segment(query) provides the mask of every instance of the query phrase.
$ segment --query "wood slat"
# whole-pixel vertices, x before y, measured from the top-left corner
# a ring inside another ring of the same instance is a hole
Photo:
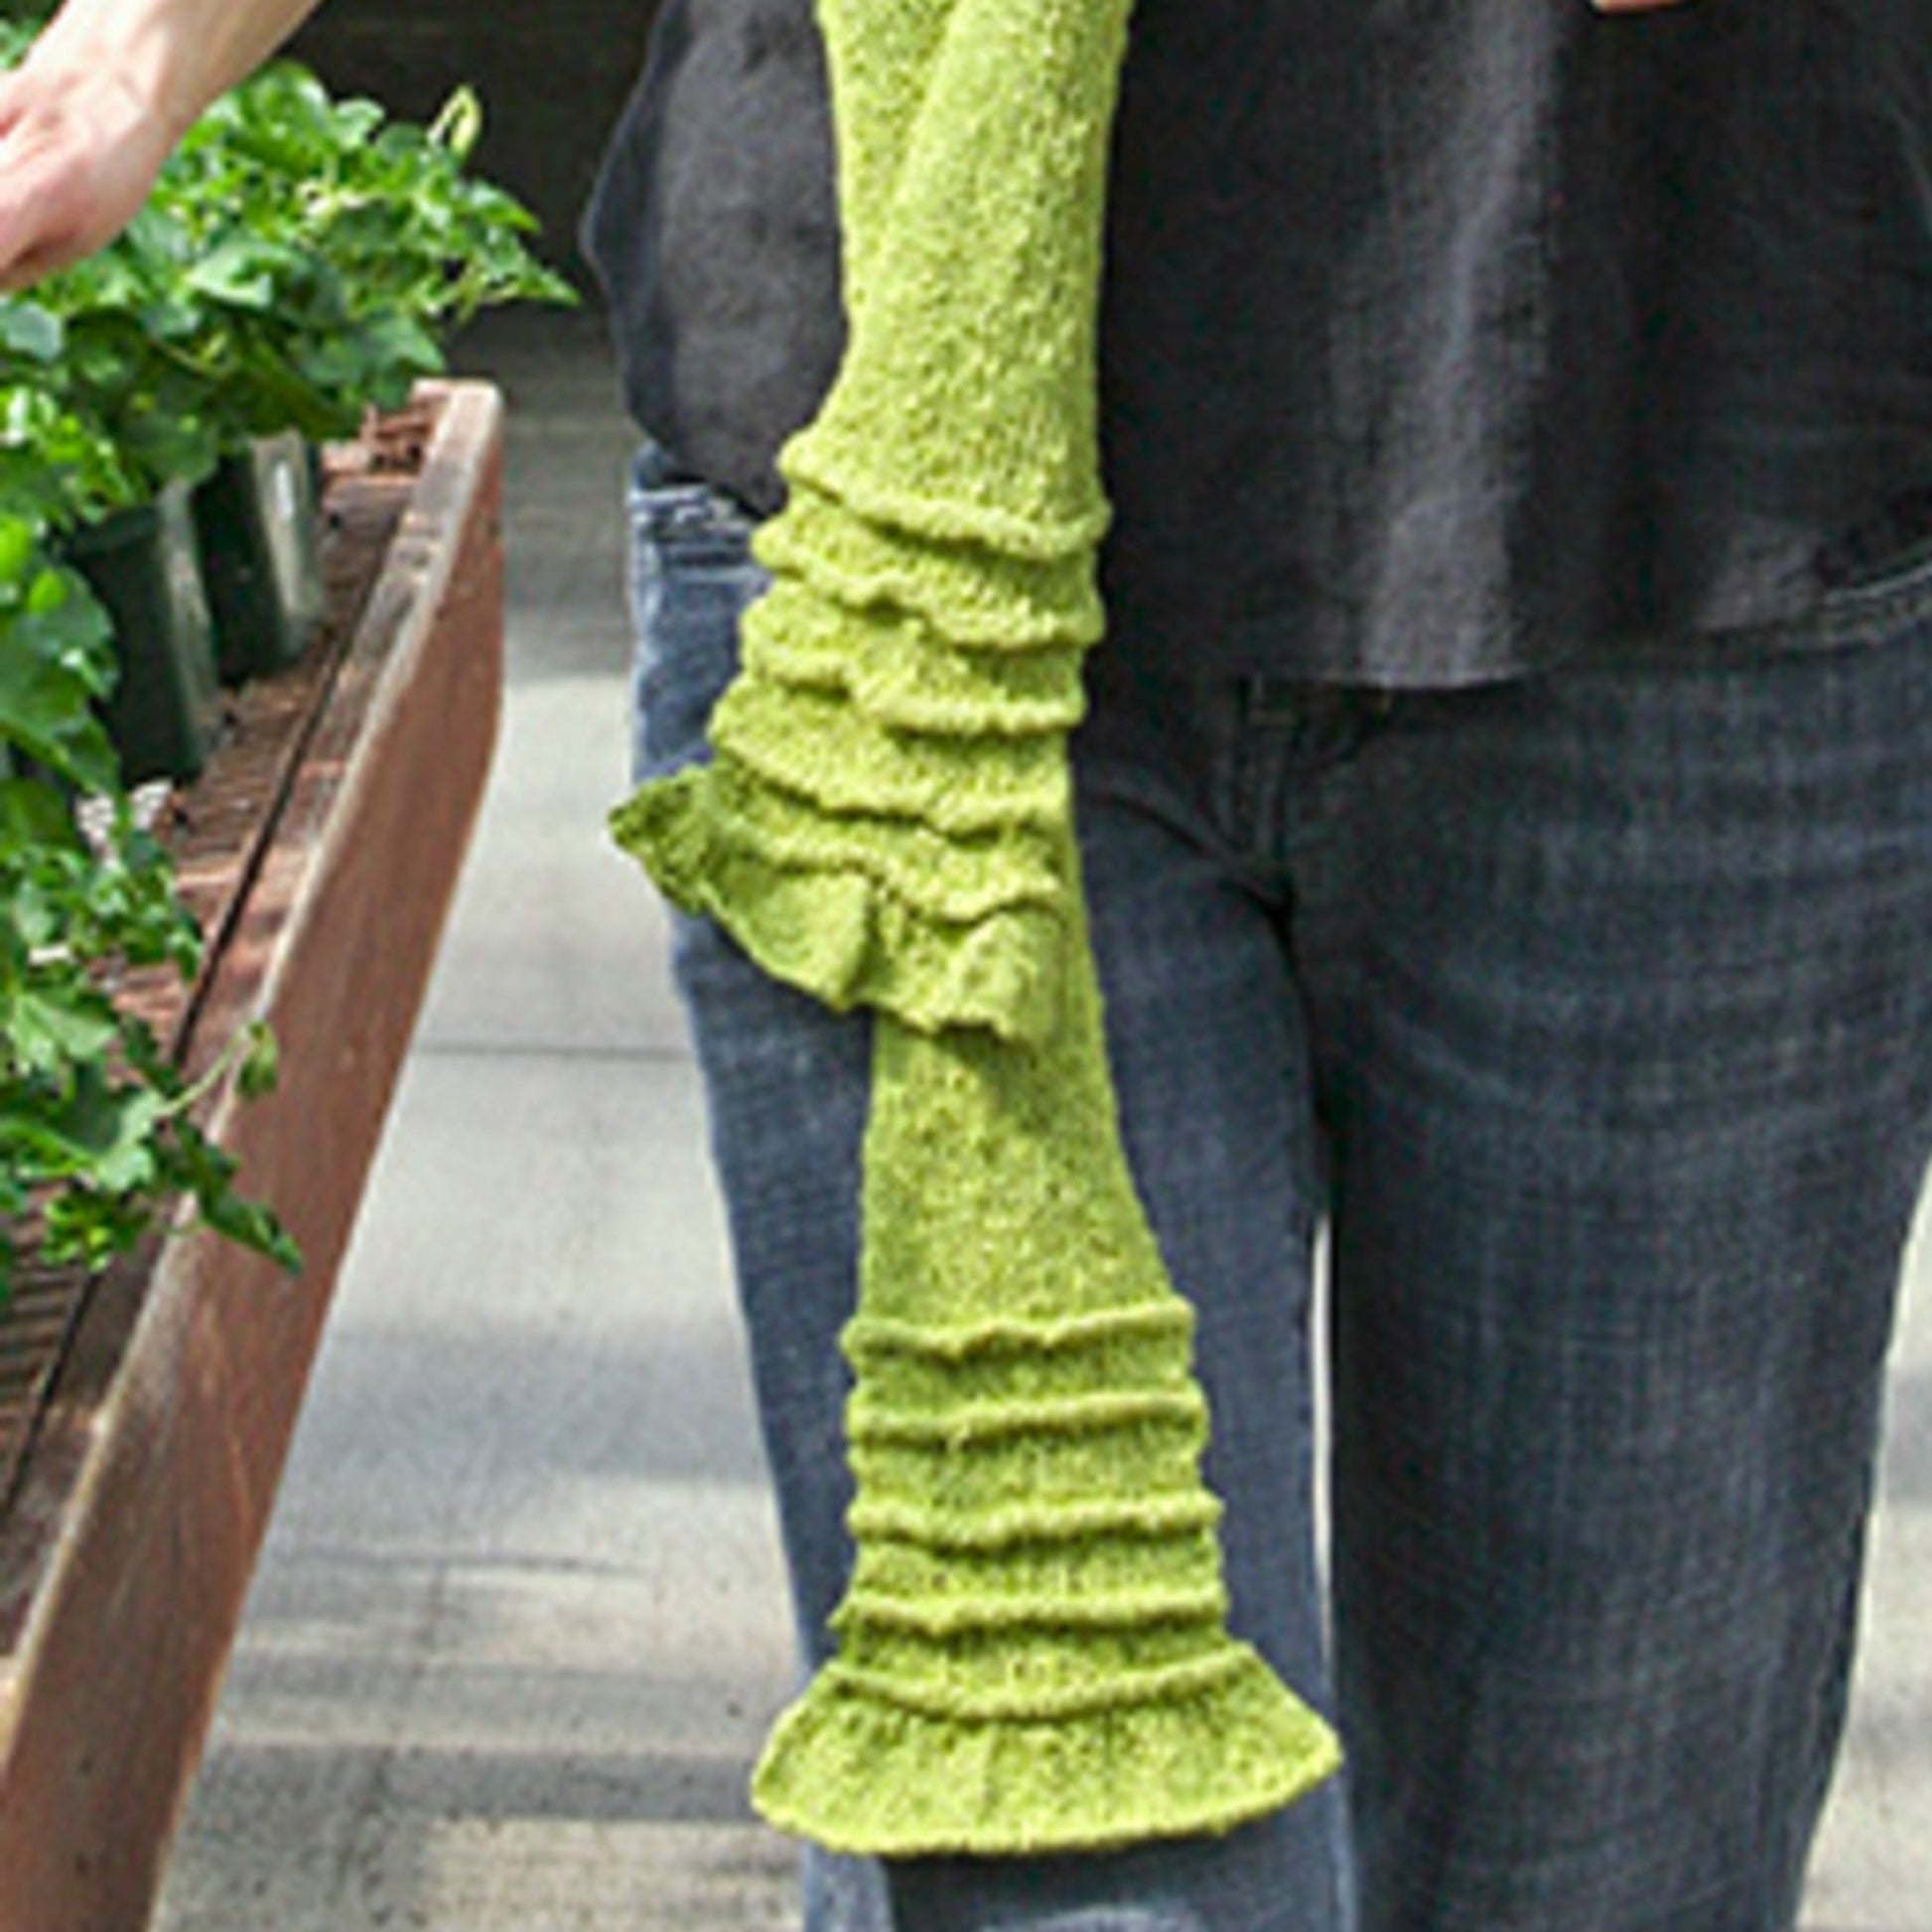
[[[443,386],[434,440],[352,636],[280,795],[273,837],[261,849],[183,1038],[186,1065],[203,1065],[238,1023],[262,1016],[281,1039],[284,1080],[274,1097],[244,1106],[221,1093],[209,1126],[239,1156],[248,1185],[274,1201],[304,1249],[308,1267],[297,1285],[228,1243],[193,1235],[110,1272],[90,1301],[48,1404],[26,1476],[0,1537],[0,1932],[134,1932],[148,1921],[166,1844],[195,1765],[272,1503],[338,1269],[430,970],[493,745],[501,681],[500,401],[485,383]]]

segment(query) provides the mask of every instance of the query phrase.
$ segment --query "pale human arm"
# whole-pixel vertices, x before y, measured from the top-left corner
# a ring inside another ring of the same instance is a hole
[[[167,154],[206,105],[259,65],[317,5],[319,0],[66,0],[17,71],[0,77],[0,289],[20,286],[101,247],[139,210]]]

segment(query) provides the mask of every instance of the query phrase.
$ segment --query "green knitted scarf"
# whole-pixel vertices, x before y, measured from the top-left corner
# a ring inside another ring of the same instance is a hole
[[[1081,658],[1103,629],[1093,562],[1106,515],[1098,475],[1094,354],[1108,136],[1126,34],[1127,0],[819,0],[833,88],[849,344],[824,410],[783,452],[789,501],[756,543],[773,585],[746,617],[743,668],[712,719],[713,762],[647,785],[613,815],[615,833],[679,904],[718,918],[764,968],[836,1007],[877,1011],[858,1311],[847,1332],[857,1567],[837,1621],[838,1654],[774,1730],[753,1788],[769,1820],[838,1850],[895,1855],[1073,1851],[1227,1829],[1295,1800],[1336,1767],[1333,1737],[1227,1629],[1215,1502],[1198,1475],[1208,1419],[1191,1366],[1192,1312],[1169,1283],[1122,1155],[1073,842],[1066,737],[1082,713]]]

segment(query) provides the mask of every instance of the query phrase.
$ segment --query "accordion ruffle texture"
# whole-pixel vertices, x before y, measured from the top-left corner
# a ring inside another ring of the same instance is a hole
[[[1209,1417],[1191,1368],[1192,1311],[1169,1284],[1121,1153],[1083,926],[1075,919],[1062,1024],[1037,1047],[968,1031],[927,1036],[882,1021],[868,1139],[860,1311],[845,1338],[856,1381],[848,1415],[857,1568],[837,1619],[838,1655],[774,1732],[753,1787],[765,1817],[841,1850],[892,1854],[1091,1850],[1227,1829],[1293,1801],[1337,1767],[1334,1738],[1227,1629],[1215,1500],[1199,1479]]]

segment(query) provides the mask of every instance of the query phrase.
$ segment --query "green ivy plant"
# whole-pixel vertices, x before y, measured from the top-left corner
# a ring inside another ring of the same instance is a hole
[[[148,494],[170,480],[200,481],[221,456],[289,428],[316,442],[354,434],[368,410],[399,407],[417,380],[445,369],[447,337],[483,307],[516,301],[575,302],[575,291],[528,250],[535,218],[503,190],[467,172],[483,121],[475,92],[459,87],[429,127],[393,121],[371,100],[336,100],[308,69],[282,61],[222,97],[195,125],[165,168],[146,208],[111,245],[21,297],[0,297],[0,385],[36,383],[70,417],[95,429],[119,460],[107,507]],[[32,35],[19,24],[0,21],[0,65],[19,58]]]
[[[138,822],[95,711],[115,675],[106,620],[80,580],[52,559],[36,518],[0,507],[0,1291],[4,1308],[26,1238],[44,1260],[95,1268],[134,1245],[180,1197],[192,1203],[196,1219],[294,1270],[300,1255],[272,1211],[235,1191],[235,1162],[200,1129],[193,1112],[210,1086],[234,1070],[244,1095],[260,1094],[274,1083],[273,1043],[259,1027],[243,1030],[207,1076],[191,1085],[169,1059],[148,1024],[115,999],[115,980],[131,968],[164,968],[191,983],[202,961],[202,935],[180,901],[166,851]],[[84,822],[75,800],[85,795],[94,807]]]
[[[348,411],[400,403],[415,377],[442,369],[446,337],[485,307],[524,301],[574,303],[572,287],[530,254],[535,218],[505,191],[468,171],[483,120],[475,90],[459,86],[428,126],[390,120],[372,99],[335,99],[311,70],[284,60],[216,101],[190,133],[165,171],[159,199],[187,227],[202,257],[193,286],[210,299],[259,302],[267,307],[298,259],[327,265],[345,317],[304,357],[303,370],[321,392]]]
[[[211,472],[223,448],[223,424],[211,405],[206,360],[207,321],[181,287],[189,244],[164,210],[145,209],[111,247],[25,296],[0,300],[0,386],[39,399],[15,404],[6,439],[24,466],[44,457],[64,473],[67,512],[83,521],[149,497],[176,477],[193,485]],[[82,433],[89,461],[75,463],[81,448],[50,449],[43,436]]]
[[[84,421],[63,402],[51,377],[66,351],[68,332],[60,318],[21,297],[0,305],[0,504],[40,526],[70,527],[141,500],[148,490],[123,452],[99,423]]]
[[[253,439],[293,428],[314,441],[354,434],[369,410],[397,407],[418,379],[444,369],[446,336],[486,304],[576,298],[527,248],[534,221],[508,195],[467,172],[482,122],[475,94],[460,88],[428,128],[393,122],[369,100],[336,100],[306,69],[282,62],[218,101],[172,157],[147,208],[107,249],[0,306],[0,1309],[25,1251],[93,1268],[131,1247],[180,1198],[199,1220],[293,1269],[300,1258],[274,1214],[236,1192],[234,1162],[196,1125],[195,1109],[211,1083],[234,1071],[245,1094],[273,1081],[273,1042],[247,1029],[201,1084],[187,1084],[146,1026],[113,997],[129,970],[162,967],[191,982],[202,964],[202,937],[178,897],[166,851],[138,822],[98,716],[117,672],[107,620],[81,580],[58,561],[62,534],[207,472]],[[0,5],[0,67],[21,58],[45,7]]]

